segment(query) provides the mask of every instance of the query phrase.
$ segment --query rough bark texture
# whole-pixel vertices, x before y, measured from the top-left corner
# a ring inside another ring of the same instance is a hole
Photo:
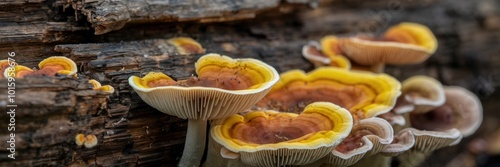
[[[6,149],[0,149],[0,166],[61,166],[65,165],[116,166],[175,166],[182,152],[187,121],[163,114],[145,104],[128,85],[127,78],[132,75],[142,75],[150,71],[162,71],[176,78],[189,77],[194,71],[193,64],[200,55],[179,55],[174,47],[166,43],[167,37],[188,36],[196,39],[210,52],[220,53],[234,57],[247,57],[260,59],[275,67],[280,72],[293,69],[311,70],[313,66],[301,57],[301,47],[310,40],[317,40],[325,35],[334,34],[342,36],[363,32],[380,33],[389,26],[404,21],[418,22],[428,25],[438,37],[439,47],[437,53],[423,64],[400,67],[388,66],[386,72],[402,80],[414,75],[423,74],[437,78],[446,85],[459,85],[468,88],[483,98],[485,117],[500,117],[494,113],[499,106],[500,94],[493,91],[500,83],[500,59],[496,54],[500,53],[498,45],[500,38],[500,5],[498,1],[490,0],[469,1],[465,0],[455,0],[399,1],[381,0],[367,2],[335,0],[323,2],[316,9],[285,5],[280,1],[266,1],[255,6],[253,1],[242,1],[240,5],[230,4],[226,1],[214,1],[214,3],[225,4],[224,8],[216,8],[211,4],[215,11],[208,10],[207,6],[183,4],[167,6],[162,3],[148,4],[144,2],[116,3],[107,0],[97,1],[73,1],[69,4],[64,1],[0,1],[0,54],[2,59],[7,58],[7,52],[16,52],[16,62],[33,68],[43,58],[54,55],[63,55],[75,60],[80,67],[79,72],[80,79],[63,78],[59,79],[35,78],[16,80],[17,109],[16,118],[16,160],[8,159]],[[464,144],[437,152],[424,166],[443,166],[450,158],[450,151],[458,152],[464,149]],[[90,149],[76,146],[73,139],[77,133],[96,134],[100,144]],[[104,84],[111,84],[117,91],[111,95],[92,90],[87,79],[95,79]],[[8,138],[7,125],[3,122],[0,126],[0,148],[8,147],[5,142]],[[205,18],[217,21],[230,21],[233,15],[237,18],[250,13],[254,19],[213,23],[202,23]],[[0,102],[2,111],[6,111],[7,91],[0,91]],[[7,90],[6,80],[0,80],[0,89]],[[0,120],[5,123],[9,118],[7,114],[1,113]],[[478,134],[486,134],[489,130],[480,130]],[[103,12],[104,8],[116,9],[111,11]],[[157,11],[169,8],[167,12]],[[111,14],[120,10],[128,11]]]

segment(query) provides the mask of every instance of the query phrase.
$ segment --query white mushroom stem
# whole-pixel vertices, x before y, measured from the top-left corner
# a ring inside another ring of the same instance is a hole
[[[183,153],[178,166],[181,167],[199,167],[202,158],[204,153],[205,148],[206,136],[206,132],[207,120],[199,119],[189,119],[188,123],[188,127],[186,137]]]

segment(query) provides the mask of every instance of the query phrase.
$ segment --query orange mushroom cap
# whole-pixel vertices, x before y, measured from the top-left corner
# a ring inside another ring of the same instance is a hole
[[[355,62],[362,65],[389,64],[397,65],[412,64],[420,63],[426,60],[437,50],[437,39],[427,27],[416,23],[402,23],[391,28],[381,40],[356,37],[347,38],[341,39],[340,44],[341,49],[346,55],[348,57]]]
[[[19,65],[17,65],[13,67],[8,67],[3,73],[5,78],[7,78],[9,76],[9,72],[13,70],[14,70],[14,78],[23,78],[28,75],[32,74],[35,71],[25,66]]]
[[[201,46],[201,44],[194,40],[194,39],[186,37],[175,37],[177,38],[172,38],[168,40],[168,42],[176,47],[178,52],[181,54],[200,54],[205,53],[205,49]]]
[[[38,66],[40,70],[37,71],[44,71],[43,74],[49,76],[53,76],[56,74],[65,75],[72,76],[70,75],[75,75],[77,72],[77,68],[76,63],[72,60],[63,56],[54,56],[47,58],[40,62]]]
[[[195,64],[198,77],[192,77],[187,80],[181,81],[176,81],[162,73],[152,72],[142,78],[135,76],[129,77],[129,83],[145,102],[162,112],[182,118],[197,119],[212,119],[223,118],[251,107],[262,98],[279,79],[279,75],[274,68],[258,60],[252,59],[233,59],[229,57],[216,54],[207,54],[199,59]]]
[[[347,110],[331,103],[323,102],[317,102],[308,105],[300,115],[291,113],[285,113],[272,111],[268,110],[251,112],[245,115],[233,115],[227,118],[220,124],[213,126],[211,130],[211,135],[215,141],[234,153],[239,153],[242,161],[246,164],[256,166],[268,166],[301,165],[311,163],[321,158],[327,154],[349,134],[353,125],[352,117]]]
[[[390,111],[394,105],[398,96],[401,94],[400,90],[401,84],[394,78],[385,74],[376,74],[368,72],[358,71],[349,71],[337,68],[325,67],[321,67],[307,74],[300,70],[294,70],[281,74],[280,80],[262,100],[257,105],[257,107],[275,109],[280,111],[293,112],[301,111],[303,107],[312,102],[321,101],[325,101],[334,103],[348,109],[352,113],[357,121],[359,117],[364,118],[372,117]]]

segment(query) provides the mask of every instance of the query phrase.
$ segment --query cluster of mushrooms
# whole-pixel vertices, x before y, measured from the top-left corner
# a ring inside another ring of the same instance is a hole
[[[52,56],[41,61],[38,65],[38,69],[32,68],[15,63],[12,67],[8,60],[0,60],[0,72],[4,75],[0,75],[0,79],[5,78],[11,77],[15,78],[36,77],[59,77],[57,76],[67,77],[78,78],[77,73],[78,71],[76,63],[72,60],[66,57],[62,56]],[[90,79],[88,83],[92,84],[94,90],[99,90],[111,94],[114,92],[114,88],[109,85],[101,85],[101,83],[94,79]]]
[[[435,52],[437,45],[436,38],[427,27],[414,23],[402,23],[391,28],[380,37],[361,36],[341,38],[328,36],[321,40],[321,44],[312,42],[302,48],[304,57],[316,65],[316,69],[307,73],[301,70],[293,70],[280,74],[272,67],[261,61],[253,59],[236,59],[213,53],[202,56],[195,64],[196,75],[183,80],[175,80],[162,72],[150,72],[143,77],[131,76],[128,81],[130,85],[146,103],[164,113],[189,120],[184,151],[178,166],[185,167],[200,166],[207,142],[207,124],[210,123],[207,151],[205,166],[301,166],[308,167],[353,166],[365,164],[372,166],[389,166],[391,157],[397,157],[401,162],[400,166],[416,166],[434,150],[459,143],[462,138],[471,135],[478,127],[482,120],[482,110],[481,103],[475,95],[464,88],[453,86],[444,86],[438,81],[428,76],[414,76],[401,83],[393,77],[383,73],[384,64],[414,64],[424,61]],[[192,49],[203,49],[196,41],[188,41],[184,44]]]

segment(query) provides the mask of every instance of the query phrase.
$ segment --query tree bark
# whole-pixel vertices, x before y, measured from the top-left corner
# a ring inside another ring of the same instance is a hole
[[[127,79],[133,75],[142,75],[151,71],[161,71],[175,78],[186,78],[194,73],[194,62],[203,54],[187,55],[179,54],[174,47],[166,42],[169,37],[190,36],[200,42],[208,53],[218,53],[237,58],[254,58],[262,60],[282,72],[292,69],[311,70],[314,66],[301,57],[301,47],[310,40],[318,40],[323,36],[331,34],[345,36],[360,33],[380,33],[390,26],[403,21],[418,22],[429,26],[438,38],[439,46],[437,53],[423,64],[408,66],[387,66],[386,72],[402,80],[414,75],[422,74],[437,78],[446,85],[460,85],[472,90],[484,99],[485,116],[497,117],[492,109],[498,107],[499,94],[494,92],[494,88],[500,84],[500,59],[496,55],[500,50],[497,46],[500,40],[500,14],[497,10],[500,6],[498,2],[491,0],[468,1],[464,0],[393,1],[381,0],[367,2],[336,0],[321,2],[316,9],[294,5],[279,1],[244,1],[238,5],[224,1],[215,1],[209,4],[190,6],[194,1],[173,5],[161,3],[148,4],[144,1],[127,3],[104,0],[98,1],[6,1],[0,0],[0,54],[2,59],[6,58],[8,52],[16,52],[16,62],[33,68],[44,58],[55,55],[67,56],[75,61],[79,67],[79,79],[65,78],[52,79],[46,78],[31,78],[16,80],[16,153],[16,160],[7,159],[8,150],[0,149],[0,166],[59,166],[63,165],[86,166],[175,166],[181,156],[188,121],[161,113],[144,103],[128,84]],[[98,146],[91,148],[78,147],[73,140],[78,133],[93,134],[98,137]],[[95,79],[104,84],[111,84],[116,90],[112,95],[92,90],[88,79]],[[3,123],[0,127],[0,148],[6,148],[8,139],[7,124]],[[0,80],[0,103],[7,104],[7,80]],[[0,115],[1,122],[8,121],[10,117],[4,112]],[[443,164],[452,157],[443,156],[443,160],[430,162]],[[1,109],[7,112],[7,108],[2,104]],[[309,4],[310,0],[299,3]],[[220,9],[217,4],[224,4]]]

